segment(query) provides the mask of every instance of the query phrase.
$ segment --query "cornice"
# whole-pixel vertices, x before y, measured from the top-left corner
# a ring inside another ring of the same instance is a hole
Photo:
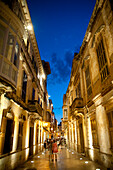
[[[41,74],[45,73],[44,72],[44,70],[42,64],[40,55],[37,43],[34,31],[34,29],[31,30],[33,31],[28,31],[29,35],[30,36],[34,51],[35,55],[37,59],[40,71]],[[29,24],[29,22],[32,26],[33,27],[30,15],[27,3],[27,1],[25,0],[26,1],[20,0],[24,14],[26,19],[26,23]]]

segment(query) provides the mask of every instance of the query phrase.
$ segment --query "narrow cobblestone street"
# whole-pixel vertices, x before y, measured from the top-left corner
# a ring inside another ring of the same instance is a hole
[[[106,170],[106,168],[92,161],[91,161],[87,158],[83,156],[81,156],[81,154],[76,153],[73,151],[66,148],[60,148],[58,154],[58,158],[56,162],[54,158],[54,161],[52,162],[53,161],[49,161],[49,154],[47,150],[45,155],[43,151],[42,153],[38,154],[19,167],[14,170],[44,170],[42,169],[51,170],[68,170],[66,169],[75,170],[73,169],[80,170]]]

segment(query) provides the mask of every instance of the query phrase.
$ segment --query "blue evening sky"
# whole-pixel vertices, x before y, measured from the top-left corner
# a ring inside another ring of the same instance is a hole
[[[39,49],[40,55],[42,60],[48,61],[50,63],[51,71],[51,75],[48,75],[47,83],[48,83],[47,87],[48,93],[51,97],[53,104],[55,116],[59,123],[60,123],[61,119],[63,116],[62,112],[63,98],[63,94],[65,94],[69,83],[71,71],[73,56],[74,58],[74,52],[79,52],[80,47],[82,43],[86,30],[96,2],[96,0],[27,0],[30,13],[35,33]]]

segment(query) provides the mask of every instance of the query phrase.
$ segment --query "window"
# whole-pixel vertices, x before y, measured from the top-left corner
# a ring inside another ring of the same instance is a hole
[[[103,82],[109,74],[107,62],[105,50],[103,42],[103,41],[102,37],[101,39],[96,50],[97,54],[98,61],[99,65],[99,69],[101,77],[101,82]]]
[[[17,71],[14,71],[16,70],[12,68],[12,80],[16,82],[17,75]]]
[[[11,60],[12,54],[14,42],[14,38],[12,34],[9,32],[7,44],[6,51],[6,57],[10,62]]]
[[[76,98],[80,98],[81,96],[81,92],[80,85],[80,81],[76,89],[75,90]]]
[[[0,23],[0,54],[2,54],[3,50],[2,52],[3,48],[3,44],[5,33],[5,27],[3,27]]]
[[[35,98],[35,89],[33,87],[32,94],[32,100],[36,99]]]
[[[113,12],[113,1],[111,0],[109,0],[110,2],[111,8]]]
[[[40,98],[38,96],[38,104],[40,104]]]
[[[92,93],[92,90],[90,77],[89,66],[88,66],[85,72],[86,82],[87,90],[87,94],[89,97]]]
[[[6,62],[4,60],[2,71],[2,73],[8,76],[10,76],[10,65]]]
[[[107,114],[109,126],[110,136],[111,147],[113,150],[113,111],[112,111]]]
[[[26,94],[27,82],[27,76],[24,70],[23,76],[23,80],[22,93],[22,98],[24,101],[24,103],[26,98]]]
[[[19,122],[19,128],[18,139],[17,150],[22,150],[22,144],[23,130],[23,123],[21,122]]]
[[[64,109],[64,119],[67,119],[68,118],[67,109]]]
[[[91,119],[91,124],[92,136],[93,142],[93,146],[96,147],[98,146],[98,139],[97,135],[96,122],[95,118]]]
[[[19,47],[18,43],[16,43],[15,50],[14,59],[13,63],[17,68],[18,64],[19,52]]]

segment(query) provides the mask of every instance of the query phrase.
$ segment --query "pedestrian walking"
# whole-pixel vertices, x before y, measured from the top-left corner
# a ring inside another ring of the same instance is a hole
[[[48,147],[49,155],[49,161],[52,159],[53,162],[53,153],[52,148],[53,140],[51,140]]]
[[[58,147],[55,139],[52,145],[53,155],[54,156],[55,154],[55,159],[57,162],[57,159]]]
[[[46,153],[46,148],[47,144],[46,139],[44,142],[44,149]]]

